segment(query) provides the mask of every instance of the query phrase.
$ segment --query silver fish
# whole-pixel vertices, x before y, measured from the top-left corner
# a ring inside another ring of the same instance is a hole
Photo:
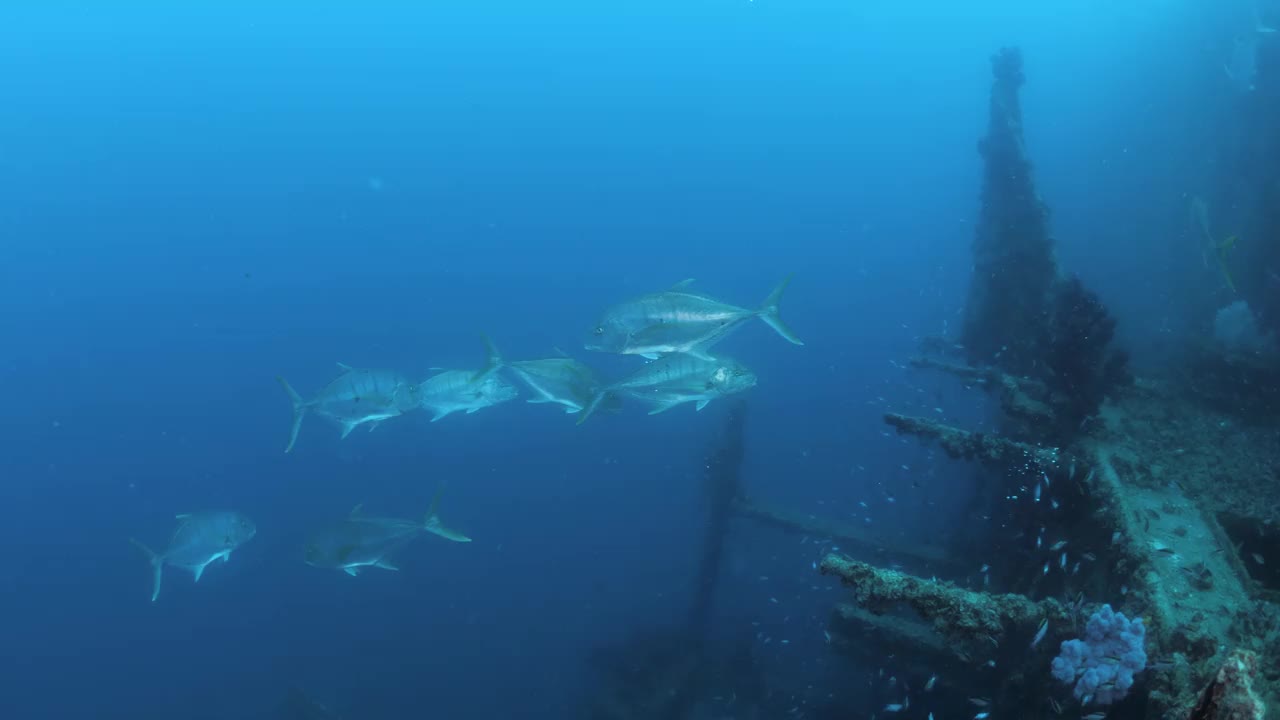
[[[625,302],[608,309],[589,335],[583,346],[589,350],[622,354],[639,355],[652,358],[671,353],[686,353],[710,360],[708,349],[751,318],[759,318],[785,339],[797,345],[804,344],[783,322],[779,313],[780,298],[790,281],[789,276],[773,291],[759,308],[754,310],[738,307],[686,290],[692,280],[686,280],[666,291],[642,296]]]
[[[295,445],[302,420],[309,411],[340,424],[343,439],[357,426],[368,423],[371,430],[384,420],[398,416],[418,406],[417,387],[400,374],[392,370],[360,369],[337,363],[343,372],[309,400],[304,400],[283,377],[276,377],[290,398],[293,414],[287,452],[291,451]]]
[[[506,369],[523,383],[534,395],[528,403],[551,403],[563,406],[568,414],[577,413],[584,409],[604,384],[590,367],[572,358],[566,356],[524,361],[505,361],[490,340],[485,338],[489,354],[489,362],[484,373],[499,369]],[[617,400],[616,395],[607,399]]]
[[[160,591],[163,566],[170,565],[192,571],[196,583],[200,579],[205,568],[216,560],[228,561],[232,551],[249,541],[256,533],[256,525],[243,514],[232,511],[204,511],[195,513],[176,515],[179,523],[165,549],[158,554],[136,539],[130,539],[149,559],[153,572],[153,590],[150,601],[155,602]]]
[[[365,567],[376,567],[391,570],[398,570],[389,557],[426,531],[454,542],[470,542],[470,538],[446,527],[441,522],[437,513],[438,497],[422,521],[366,516],[358,505],[346,519],[323,528],[311,536],[305,548],[305,562],[315,567],[341,570],[354,577]]]
[[[431,421],[435,422],[456,411],[464,411],[470,413],[515,399],[519,395],[515,386],[495,374],[487,374],[464,370],[447,370],[425,380],[419,385],[418,396],[421,405],[434,411]]]
[[[588,407],[580,416],[578,423],[585,422],[609,393],[621,393],[652,403],[654,407],[649,414],[657,414],[684,403],[695,402],[698,410],[702,409],[712,400],[749,389],[755,386],[757,379],[754,373],[735,361],[727,358],[707,359],[688,354],[673,354],[648,363],[626,378],[600,389]]]
[[[1048,619],[1044,618],[1041,622],[1037,631],[1030,645],[1030,648],[1035,648],[1043,639],[1047,633],[1049,626]]]

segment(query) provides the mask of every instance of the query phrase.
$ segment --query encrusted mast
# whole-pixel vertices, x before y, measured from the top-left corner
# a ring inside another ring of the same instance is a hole
[[[970,362],[977,365],[998,365],[1019,375],[1030,375],[1035,369],[1040,352],[1038,343],[1047,312],[1051,287],[1057,275],[1052,240],[1048,234],[1047,210],[1036,193],[1024,144],[1019,91],[1024,81],[1021,53],[1016,49],[1006,47],[992,58],[994,81],[991,92],[987,135],[978,143],[984,166],[980,213],[974,244],[974,274],[969,295],[962,339]]]

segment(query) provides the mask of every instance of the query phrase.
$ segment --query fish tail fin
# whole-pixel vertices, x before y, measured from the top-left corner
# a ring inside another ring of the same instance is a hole
[[[147,558],[152,567],[153,573],[153,588],[151,598],[152,603],[156,601],[160,592],[162,577],[163,561],[163,557],[157,554],[144,544],[134,538],[130,538],[130,542],[142,551]]]
[[[482,333],[482,339],[486,348],[486,364],[484,368],[479,371],[473,376],[472,380],[477,383],[481,382],[500,369],[504,366],[504,361],[492,340],[488,335]]]
[[[612,392],[608,387],[597,391],[592,397],[590,401],[581,411],[577,419],[576,424],[581,425],[595,412]]]
[[[289,440],[285,452],[290,453],[294,446],[300,429],[301,423],[306,413],[307,404],[303,399],[282,376],[275,377],[288,395],[292,405],[292,416]]]
[[[804,344],[784,322],[781,317],[779,305],[782,295],[791,281],[793,276],[788,275],[770,294],[762,304],[758,311],[759,317],[776,332],[786,340],[796,345]]]
[[[450,541],[463,543],[471,542],[471,538],[447,527],[441,522],[438,513],[438,509],[441,492],[438,490],[424,519],[424,530]]]

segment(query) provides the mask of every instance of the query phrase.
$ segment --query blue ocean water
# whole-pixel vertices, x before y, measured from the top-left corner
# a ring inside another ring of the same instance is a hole
[[[284,454],[290,411],[276,374],[309,395],[337,375],[336,362],[426,376],[432,367],[480,367],[487,332],[510,358],[549,357],[558,347],[616,378],[636,363],[580,349],[603,307],[693,277],[701,291],[750,308],[794,272],[781,312],[807,345],[796,348],[753,321],[723,344],[761,378],[748,395],[744,481],[753,494],[817,516],[865,524],[890,538],[946,539],[969,492],[967,472],[929,449],[888,434],[880,415],[892,406],[979,422],[985,410],[957,386],[904,368],[921,337],[955,332],[968,282],[992,51],[1021,46],[1029,78],[1023,98],[1038,186],[1052,207],[1060,260],[1109,302],[1138,361],[1158,362],[1166,337],[1182,331],[1181,287],[1209,283],[1184,212],[1195,152],[1217,110],[1193,100],[1220,72],[1204,30],[1229,13],[1193,2],[837,2],[833,0],[313,2],[11,3],[0,9],[0,293],[5,341],[0,359],[9,410],[3,416],[0,711],[7,718],[265,718],[293,686],[351,718],[577,718],[594,650],[683,616],[693,588],[705,503],[700,478],[730,404],[646,416],[638,407],[576,427],[571,416],[520,401],[431,424],[421,412],[341,440],[334,425],[308,417],[294,453]],[[735,526],[715,623],[775,639],[758,657],[799,705],[825,696],[840,675],[824,652],[823,629],[838,586],[812,570],[817,545],[747,525]],[[441,488],[441,515],[475,539],[468,546],[423,539],[399,556],[400,573],[371,571],[356,578],[303,565],[303,538],[357,504],[397,517],[418,517]],[[170,567],[158,603],[148,603],[149,572],[129,537],[162,546],[179,512],[231,507],[255,518],[258,536],[199,582]]]

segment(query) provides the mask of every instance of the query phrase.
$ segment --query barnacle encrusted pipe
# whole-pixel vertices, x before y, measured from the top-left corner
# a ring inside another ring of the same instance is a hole
[[[874,613],[886,612],[897,604],[906,605],[930,622],[939,633],[955,638],[991,638],[1000,642],[1008,632],[1033,634],[1042,620],[1048,618],[1051,624],[1063,626],[1071,620],[1068,610],[1053,598],[1036,603],[1021,595],[995,595],[965,590],[950,584],[877,567],[833,554],[827,554],[820,565],[821,573],[838,576],[844,584],[852,589],[858,604]]]

